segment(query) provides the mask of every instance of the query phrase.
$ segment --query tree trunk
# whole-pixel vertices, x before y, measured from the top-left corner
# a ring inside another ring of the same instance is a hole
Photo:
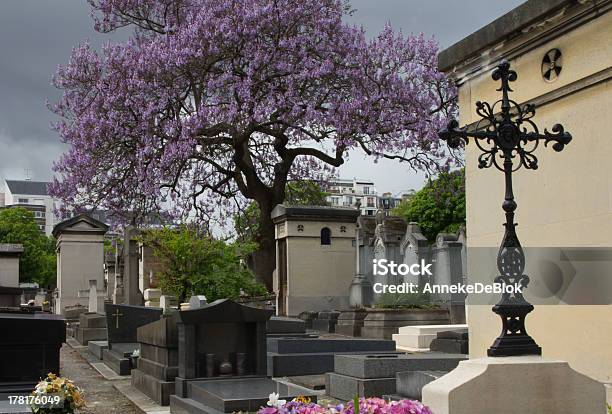
[[[258,249],[251,255],[250,262],[250,266],[258,281],[265,285],[269,292],[273,292],[273,272],[276,266],[275,227],[270,217],[271,211],[264,212],[262,209],[261,219],[259,226],[259,233],[256,238],[258,245]]]

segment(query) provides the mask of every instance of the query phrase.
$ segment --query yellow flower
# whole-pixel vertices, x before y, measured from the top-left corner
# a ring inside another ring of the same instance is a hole
[[[311,402],[311,399],[308,397],[303,396],[299,396],[293,399],[294,402],[304,403],[307,404]]]

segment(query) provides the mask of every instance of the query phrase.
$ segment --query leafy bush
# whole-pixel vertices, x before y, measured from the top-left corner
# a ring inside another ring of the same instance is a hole
[[[39,229],[32,212],[20,207],[8,208],[0,210],[0,243],[22,244],[24,249],[19,262],[19,278],[21,282],[37,282],[42,287],[54,285],[56,278],[56,264],[55,239],[42,233]]]
[[[434,241],[439,232],[456,232],[465,222],[466,218],[465,203],[465,173],[462,169],[448,173],[442,173],[434,180],[429,181],[424,188],[417,192],[409,199],[400,203],[394,210],[392,214],[402,217],[408,222],[417,222],[420,226],[423,233],[429,241]]]
[[[436,309],[440,307],[432,303],[428,294],[424,293],[408,293],[404,294],[396,293],[383,293],[380,297],[377,304],[376,303],[375,308],[386,309]]]
[[[162,261],[162,269],[158,278],[158,284],[162,291],[176,295],[180,301],[185,301],[191,295],[205,295],[209,301],[224,298],[236,299],[243,293],[250,296],[259,296],[267,293],[264,286],[256,282],[252,274],[244,264],[244,258],[253,251],[255,245],[239,243],[228,243],[213,238],[196,227],[190,226],[183,226],[177,229],[165,228],[146,231],[142,236],[143,242],[152,247],[154,255]]]

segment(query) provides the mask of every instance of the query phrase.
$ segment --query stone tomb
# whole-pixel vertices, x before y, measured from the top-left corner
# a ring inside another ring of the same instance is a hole
[[[129,375],[133,367],[132,356],[134,351],[139,349],[139,345],[137,339],[137,329],[142,326],[160,319],[162,315],[162,310],[158,308],[148,308],[141,306],[121,305],[117,305],[106,303],[105,308],[108,337],[108,349],[103,349],[102,354],[104,363],[120,375]]]
[[[274,377],[316,375],[334,371],[334,357],[339,354],[361,354],[384,353],[395,353],[395,342],[388,340],[342,338],[278,338],[268,337],[267,341],[268,345],[268,376]]]
[[[411,325],[424,325],[449,324],[449,311],[446,309],[369,309],[367,315],[364,320],[364,324],[361,330],[363,337],[391,339],[393,335],[399,332],[400,327]]]
[[[12,393],[31,392],[37,382],[49,372],[60,374],[60,348],[66,339],[65,320],[57,315],[19,310],[12,311],[5,309],[0,315],[0,343],[0,393]]]
[[[436,370],[448,372],[456,367],[460,361],[467,359],[467,356],[436,353],[419,353],[417,354],[379,354],[357,355],[335,355],[334,372],[326,373],[326,394],[334,398],[342,400],[351,400],[357,395],[361,397],[381,397],[396,394],[396,373],[407,371],[415,372]]]
[[[178,375],[178,340],[177,317],[173,315],[164,317],[158,321],[152,322],[137,329],[137,339],[140,345],[140,356],[137,361],[137,368],[132,370],[132,385],[144,393],[160,405],[169,406],[169,396],[174,393],[175,386],[174,380]]]
[[[208,413],[218,412],[255,411],[266,402],[270,393],[278,392],[281,398],[290,399],[298,395],[308,395],[308,390],[283,384],[266,377],[266,325],[272,314],[272,310],[260,309],[238,304],[230,300],[219,300],[197,309],[178,312],[179,375],[176,379],[176,395],[170,395],[171,412]]]

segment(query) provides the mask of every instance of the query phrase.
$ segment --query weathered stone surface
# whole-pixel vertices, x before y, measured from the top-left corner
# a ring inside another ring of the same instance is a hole
[[[370,379],[356,378],[335,373],[328,373],[326,376],[326,394],[334,398],[346,401],[351,400],[356,396],[363,397],[381,397],[386,394],[391,394],[395,392],[396,384],[395,378],[378,378]]]
[[[445,371],[408,371],[406,372],[398,372],[396,375],[396,394],[404,398],[415,399],[420,401],[422,398],[422,387],[448,373]]]
[[[92,313],[86,312],[88,313],[83,313],[79,315],[79,328],[106,328],[106,316],[96,313]]]
[[[364,339],[346,339],[324,338],[267,338],[268,352],[272,352],[281,354],[300,353],[348,352],[366,352],[395,351],[395,342],[388,340]]]
[[[536,356],[523,356],[519,357],[485,358],[462,361],[456,369],[423,387],[423,401],[435,414],[506,414],[527,413],[550,414],[573,414],[577,412],[596,413],[605,411],[605,390],[603,384],[573,370],[567,362],[551,360]]]
[[[108,349],[108,342],[106,341],[101,341],[93,340],[88,342],[88,348],[90,352],[100,360],[104,359],[103,358],[103,350]]]
[[[158,301],[162,294],[162,290],[158,289],[149,288],[144,290],[144,297],[145,301]]]
[[[466,360],[467,356],[463,355],[436,353],[417,353],[413,354],[399,354],[391,355],[387,354],[353,355],[336,355],[335,359],[334,372],[344,375],[357,378],[387,378],[391,377],[395,378],[396,372],[411,371],[449,371],[457,367],[460,361]]]
[[[337,323],[340,312],[336,311],[323,311],[319,313],[317,319],[313,319],[313,329],[320,332],[331,333],[335,333],[335,327]]]
[[[302,319],[285,317],[277,316],[272,316],[266,325],[266,330],[268,334],[300,334],[306,332],[306,323]]]
[[[335,328],[335,332],[342,335],[357,337],[361,336],[361,331],[364,324],[364,320],[367,314],[365,310],[359,309],[361,310],[355,310],[345,311],[341,312],[338,318],[337,324]]]
[[[134,369],[132,372],[131,382],[133,386],[144,393],[157,403],[163,406],[166,406],[170,404],[170,397],[174,392],[175,385],[174,381],[164,381],[150,375],[139,369]]]

